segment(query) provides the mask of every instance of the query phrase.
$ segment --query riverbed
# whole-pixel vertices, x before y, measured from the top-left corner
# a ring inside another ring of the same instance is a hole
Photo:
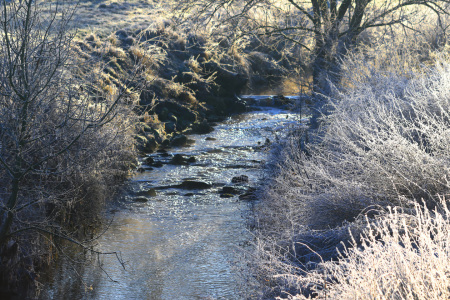
[[[97,250],[105,252],[118,251],[123,262],[123,267],[115,255],[103,255],[93,262],[80,264],[71,263],[69,258],[62,258],[50,281],[44,286],[41,295],[43,299],[242,299],[244,293],[251,297],[252,292],[245,284],[245,263],[241,262],[243,247],[247,247],[252,237],[247,225],[252,203],[256,200],[253,191],[262,176],[261,167],[264,163],[272,142],[281,137],[288,126],[296,126],[301,120],[297,113],[282,108],[254,107],[252,111],[234,116],[218,124],[210,134],[190,135],[190,146],[174,148],[154,153],[142,158],[140,171],[126,183],[123,193],[108,206],[105,223],[110,223],[108,230],[98,239]],[[183,159],[174,164],[174,158],[178,153]],[[183,185],[183,182],[195,182],[198,186]]]

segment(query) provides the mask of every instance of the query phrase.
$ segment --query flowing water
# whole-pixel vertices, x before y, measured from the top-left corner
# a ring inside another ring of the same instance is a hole
[[[196,142],[187,147],[169,149],[169,153],[157,153],[150,155],[156,162],[163,162],[162,167],[150,169],[143,163],[142,167],[147,170],[133,177],[127,184],[127,193],[109,206],[106,217],[111,223],[109,229],[99,238],[97,250],[106,252],[119,250],[125,265],[124,269],[114,255],[100,256],[101,263],[86,264],[81,268],[67,259],[63,259],[49,284],[42,292],[42,298],[61,299],[242,299],[242,280],[240,276],[243,265],[239,264],[240,250],[251,238],[247,224],[252,202],[245,199],[240,200],[238,195],[220,194],[224,186],[233,187],[231,191],[243,193],[257,185],[261,172],[260,167],[267,155],[268,142],[274,140],[287,125],[300,122],[296,113],[281,109],[264,107],[254,111],[234,116],[216,126],[214,131],[208,134],[188,136]],[[194,157],[196,161],[185,165],[167,164],[175,154],[183,154],[186,158]],[[203,189],[186,189],[179,186],[185,180],[203,182]],[[135,196],[156,187],[156,194],[142,199]],[[248,182],[231,182],[234,176],[248,175]],[[250,298],[252,291],[246,291]]]

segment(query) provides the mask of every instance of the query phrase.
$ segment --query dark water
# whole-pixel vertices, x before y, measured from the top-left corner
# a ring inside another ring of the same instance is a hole
[[[101,251],[120,251],[125,264],[125,270],[118,262],[115,256],[100,256],[101,268],[97,262],[76,267],[67,259],[63,260],[49,284],[43,289],[42,298],[61,299],[242,299],[242,291],[251,297],[252,291],[246,289],[240,276],[245,270],[245,265],[239,263],[241,249],[251,238],[247,225],[247,217],[251,208],[251,202],[239,199],[238,195],[228,198],[221,198],[219,192],[223,186],[232,186],[243,191],[256,184],[261,174],[260,167],[267,155],[264,144],[275,139],[287,125],[299,122],[299,116],[289,111],[272,108],[261,108],[261,110],[235,116],[217,126],[211,134],[188,136],[196,142],[192,146],[169,150],[169,156],[158,153],[151,156],[157,161],[168,162],[173,154],[182,154],[188,157],[195,157],[196,162],[180,166],[165,164],[159,168],[136,175],[129,183],[129,193],[111,205],[107,216],[112,222],[108,231],[99,239],[97,249]],[[193,180],[211,184],[212,188],[201,190],[186,190],[178,188],[156,189],[157,195],[149,198],[148,202],[141,203],[133,200],[134,194],[151,188],[178,185],[184,180]],[[232,184],[232,177],[242,175],[248,176],[249,183]]]

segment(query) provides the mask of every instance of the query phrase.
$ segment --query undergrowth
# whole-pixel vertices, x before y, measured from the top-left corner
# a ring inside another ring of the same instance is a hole
[[[319,129],[313,132],[302,128],[294,130],[288,138],[274,146],[272,159],[267,167],[267,177],[259,195],[260,201],[255,208],[257,231],[256,250],[251,261],[264,298],[274,297],[336,299],[444,299],[448,290],[447,263],[448,245],[441,237],[448,235],[448,209],[444,200],[450,193],[450,150],[448,142],[450,138],[450,68],[445,53],[438,55],[428,53],[424,61],[413,50],[406,52],[399,48],[387,49],[388,55],[376,54],[375,50],[361,47],[343,61],[342,87],[336,88],[324,107]],[[431,66],[434,57],[438,62]]]

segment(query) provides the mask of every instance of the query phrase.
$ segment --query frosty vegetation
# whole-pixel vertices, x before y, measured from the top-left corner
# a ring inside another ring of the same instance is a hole
[[[349,247],[344,249],[336,261],[329,261],[321,263],[315,270],[303,276],[277,275],[296,284],[306,286],[315,292],[316,299],[380,299],[381,296],[386,299],[446,299],[450,296],[448,287],[449,257],[450,249],[449,240],[450,228],[448,204],[443,198],[438,209],[431,210],[416,203],[413,210],[406,213],[397,208],[389,208],[386,213],[371,220],[366,220],[366,226],[357,241],[353,239]],[[295,295],[288,299],[309,299],[302,295]]]
[[[44,264],[52,262],[62,239],[74,238],[95,220],[108,194],[135,166],[137,151],[152,152],[157,146],[195,123],[234,112],[235,96],[246,85],[255,92],[280,86],[280,91],[309,92],[305,106],[323,114],[316,131],[298,126],[283,140],[275,143],[255,209],[256,249],[248,260],[262,298],[321,299],[449,299],[449,256],[450,126],[450,78],[448,1],[304,1],[233,1],[211,0],[155,1],[79,1],[77,17],[72,1],[18,1],[0,1],[0,225],[1,285],[24,289],[20,281],[36,283],[35,275]],[[170,131],[164,124],[174,120],[164,108],[175,103],[178,110]],[[77,40],[68,25],[73,16],[80,29]],[[78,244],[88,249],[90,244],[78,240]],[[94,10],[101,19],[91,18]]]
[[[100,70],[106,65],[100,56],[95,60],[86,60],[74,55],[69,23],[74,12],[74,7],[62,9],[57,3],[50,3],[50,16],[42,14],[42,7],[34,1],[1,1],[0,30],[0,248],[1,263],[0,285],[12,288],[20,285],[23,291],[28,283],[35,284],[36,273],[44,264],[52,262],[55,249],[60,249],[60,240],[69,240],[85,249],[91,248],[88,239],[78,238],[88,225],[94,223],[112,186],[127,176],[130,167],[136,159],[132,135],[134,119],[132,93],[125,85],[112,87],[108,90],[99,88]],[[132,67],[136,72],[127,74],[130,80],[136,74],[137,68]]]
[[[297,129],[274,149],[272,162],[268,167],[268,184],[261,191],[261,202],[257,205],[256,213],[259,235],[254,263],[257,273],[266,284],[265,296],[280,296],[295,299],[317,298],[324,299],[445,299],[449,286],[448,269],[449,231],[447,198],[450,190],[450,147],[450,66],[443,53],[432,67],[417,63],[420,51],[412,47],[403,54],[400,46],[371,57],[374,50],[355,52],[343,61],[344,76],[341,88],[337,87],[324,110],[320,129],[315,132]],[[304,140],[315,141],[304,144]],[[380,49],[387,45],[379,44]]]

